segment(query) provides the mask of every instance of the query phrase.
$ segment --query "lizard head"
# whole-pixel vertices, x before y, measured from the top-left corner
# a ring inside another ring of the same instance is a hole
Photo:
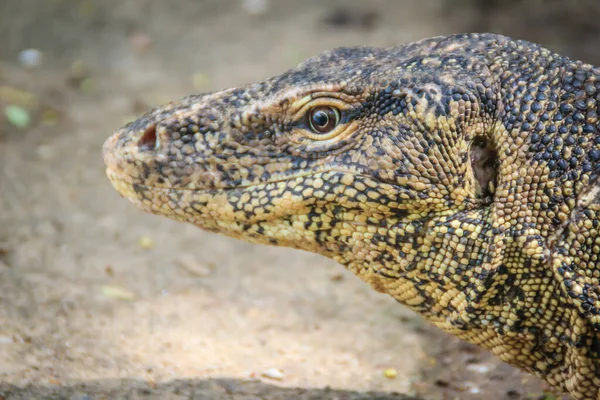
[[[484,149],[472,157],[470,151],[476,136],[484,135],[484,123],[472,124],[470,134],[456,134],[468,124],[468,111],[478,112],[474,91],[485,90],[484,84],[470,91],[463,85],[455,63],[448,63],[446,52],[435,53],[436,42],[422,42],[390,51],[376,48],[342,48],[321,54],[278,76],[259,83],[212,93],[192,96],[153,110],[116,132],[104,144],[104,155],[108,176],[116,190],[145,211],[194,224],[204,229],[251,241],[299,248],[341,258],[350,247],[369,258],[374,237],[386,237],[392,225],[410,224],[430,215],[480,205],[487,192],[487,183],[491,180]]]
[[[494,35],[469,34],[430,39],[388,49],[343,48],[321,54],[276,77],[242,87],[189,97],[153,110],[113,134],[103,146],[108,176],[119,193],[147,211],[248,241],[300,248],[334,258],[377,289],[385,291],[450,333],[491,350],[506,361],[543,377],[554,386],[569,389],[580,398],[597,398],[600,349],[600,291],[598,283],[598,240],[600,141],[598,137],[598,69],[570,61],[538,46]]]

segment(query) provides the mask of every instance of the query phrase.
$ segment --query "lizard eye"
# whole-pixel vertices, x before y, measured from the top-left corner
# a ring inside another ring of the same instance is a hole
[[[319,106],[314,108],[307,113],[308,124],[313,132],[320,134],[324,134],[329,132],[333,130],[338,124],[340,119],[340,115],[339,110],[333,107],[327,106]]]

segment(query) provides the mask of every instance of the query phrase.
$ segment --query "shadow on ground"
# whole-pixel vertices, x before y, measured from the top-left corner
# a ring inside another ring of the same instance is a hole
[[[56,399],[89,400],[98,398],[121,399],[155,399],[168,400],[172,399],[257,400],[293,399],[310,400],[418,400],[418,398],[397,393],[367,392],[321,388],[308,389],[304,388],[285,388],[261,382],[235,379],[202,379],[177,380],[161,384],[153,385],[138,380],[118,379],[73,384],[69,386],[44,386],[32,385],[22,388],[18,388],[11,386],[0,387],[0,398],[5,400],[46,399]]]

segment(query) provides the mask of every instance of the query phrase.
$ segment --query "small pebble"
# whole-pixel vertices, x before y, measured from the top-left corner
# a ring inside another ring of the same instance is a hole
[[[435,385],[442,388],[446,388],[450,386],[450,384],[448,381],[441,379],[436,379],[434,382]]]
[[[393,368],[386,368],[383,372],[383,376],[386,378],[390,379],[394,379],[397,378],[398,374],[398,373],[397,369]]]
[[[341,272],[337,272],[330,275],[330,280],[337,282],[343,280],[344,276]]]
[[[51,377],[48,377],[46,381],[49,385],[54,386],[60,386],[62,382],[59,380],[55,378]]]
[[[282,380],[285,376],[285,374],[280,370],[276,368],[269,368],[261,374],[263,377],[276,380]]]
[[[18,128],[24,128],[28,127],[31,123],[31,117],[28,111],[21,107],[13,105],[10,105],[5,108],[5,114],[8,121],[14,126]]]
[[[510,399],[520,399],[521,397],[520,393],[517,390],[511,389],[506,392],[506,397]]]
[[[483,374],[488,373],[490,369],[488,366],[484,365],[475,364],[471,364],[467,366],[467,369],[470,369],[469,370]]]
[[[43,54],[40,50],[36,49],[26,49],[19,52],[18,59],[21,65],[28,68],[34,68],[39,66],[42,62],[43,58]]]
[[[102,292],[104,296],[115,299],[120,300],[126,301],[130,301],[135,299],[135,294],[129,290],[120,286],[110,285],[103,285],[102,288]]]
[[[469,389],[469,392],[473,394],[479,394],[481,392],[480,388],[474,386]]]
[[[139,245],[144,249],[150,249],[154,247],[154,240],[151,238],[147,236],[142,236],[139,240]]]
[[[212,272],[211,268],[197,261],[192,255],[188,254],[182,254],[177,260],[178,265],[184,269],[191,274],[196,276],[203,277],[209,276]]]
[[[10,337],[4,336],[0,336],[0,345],[3,344],[12,344],[14,342],[12,338]]]

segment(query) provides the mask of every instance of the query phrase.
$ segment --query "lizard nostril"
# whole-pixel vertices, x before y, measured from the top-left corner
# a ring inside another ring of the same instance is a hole
[[[148,126],[142,135],[138,142],[138,146],[139,146],[141,150],[157,150],[160,144],[156,132],[156,124],[151,124],[153,125]]]

